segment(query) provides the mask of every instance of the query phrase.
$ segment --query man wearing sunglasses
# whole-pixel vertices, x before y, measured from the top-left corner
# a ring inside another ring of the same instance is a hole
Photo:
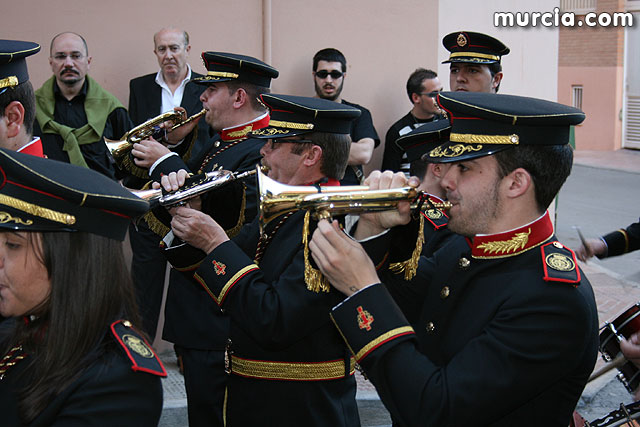
[[[393,124],[386,133],[384,153],[381,170],[403,171],[408,178],[410,174],[410,164],[407,158],[407,154],[395,144],[397,139],[426,123],[438,120],[442,118],[441,112],[435,100],[436,96],[443,88],[435,71],[418,67],[410,76],[406,84],[407,94],[413,106],[410,112]]]
[[[356,388],[353,359],[327,314],[343,297],[328,285],[311,262],[306,242],[317,223],[308,212],[295,210],[279,215],[262,227],[257,217],[231,240],[219,224],[203,212],[187,207],[172,209],[172,230],[176,236],[207,253],[206,258],[192,275],[207,292],[206,302],[225,311],[231,319],[228,365],[229,376],[225,402],[226,426],[317,426],[353,427],[361,425],[355,398]],[[361,114],[358,109],[321,99],[284,95],[262,94],[260,99],[271,111],[269,126],[251,132],[251,137],[267,141],[260,150],[263,165],[268,167],[268,177],[281,184],[322,188],[338,185],[346,166],[351,140],[348,134],[352,121]],[[183,170],[161,177],[165,190],[183,183],[187,172]]]
[[[359,185],[363,178],[362,165],[368,164],[372,157],[374,148],[381,142],[373,125],[371,114],[369,110],[359,105],[345,101],[341,97],[347,66],[345,57],[339,50],[332,48],[328,48],[318,51],[313,58],[313,67],[314,85],[317,97],[324,99],[341,103],[359,109],[362,114],[352,123],[350,135],[352,140],[348,163],[345,173],[344,178],[340,181],[342,185]]]

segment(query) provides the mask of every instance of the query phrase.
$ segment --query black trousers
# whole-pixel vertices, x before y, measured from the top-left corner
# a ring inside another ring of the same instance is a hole
[[[223,427],[223,412],[224,398],[227,381],[224,363],[224,351],[199,350],[182,347],[175,345],[175,351],[182,358],[184,369],[184,376],[187,399],[189,427]]]
[[[142,320],[142,330],[154,341],[161,307],[167,261],[159,247],[160,237],[151,231],[145,222],[141,221],[136,227],[132,223],[129,228],[129,236],[132,252],[131,273],[135,289],[137,302]]]

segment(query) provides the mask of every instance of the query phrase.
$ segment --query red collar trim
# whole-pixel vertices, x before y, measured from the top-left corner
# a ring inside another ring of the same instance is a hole
[[[35,137],[30,143],[24,146],[16,151],[19,152],[32,155],[38,157],[45,158],[43,150],[42,143],[39,137]]]
[[[309,186],[313,186],[315,185],[323,187],[328,186],[339,186],[341,185],[339,180],[332,178],[324,178],[322,179],[314,182],[310,182],[303,185]]]
[[[548,211],[539,218],[531,223],[516,229],[501,233],[489,235],[478,235],[474,236],[472,246],[472,257],[479,259],[502,258],[517,255],[540,245],[550,239],[553,234],[553,228]]]
[[[336,179],[330,178],[329,179],[328,177],[327,182],[318,184],[321,186],[340,186],[340,181]]]
[[[222,130],[220,134],[221,140],[226,142],[231,141],[242,139],[246,139],[249,132],[256,130],[261,129],[265,127],[269,124],[270,117],[268,113],[263,114],[252,121],[239,125],[232,127],[227,128]]]

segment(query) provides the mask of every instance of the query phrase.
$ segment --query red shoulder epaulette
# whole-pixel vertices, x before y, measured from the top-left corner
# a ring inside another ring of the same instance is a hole
[[[437,230],[448,225],[448,217],[442,210],[433,208],[435,209],[429,209],[422,212],[422,214],[426,220],[430,223],[435,230]]]
[[[542,261],[544,273],[543,280],[549,281],[569,283],[578,286],[580,282],[580,272],[577,266],[577,260],[574,252],[569,248],[556,241],[552,241],[541,246]]]
[[[145,372],[163,377],[168,376],[162,363],[152,348],[143,336],[126,320],[119,320],[111,324],[111,331],[114,337],[121,346],[132,363],[132,370]]]

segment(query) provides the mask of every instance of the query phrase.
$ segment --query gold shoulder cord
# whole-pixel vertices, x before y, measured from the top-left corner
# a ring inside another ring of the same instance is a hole
[[[404,279],[408,281],[415,277],[417,270],[418,263],[424,242],[424,218],[422,214],[420,214],[419,229],[415,247],[410,259],[402,262],[394,263],[390,264],[389,269],[396,273],[404,272]]]
[[[308,244],[309,230],[310,210],[305,213],[303,229],[302,242],[304,245],[304,260],[305,266],[304,270],[305,282],[308,290],[318,293],[323,292],[330,292],[330,285],[328,281],[319,270],[313,268],[309,261],[309,251]]]

